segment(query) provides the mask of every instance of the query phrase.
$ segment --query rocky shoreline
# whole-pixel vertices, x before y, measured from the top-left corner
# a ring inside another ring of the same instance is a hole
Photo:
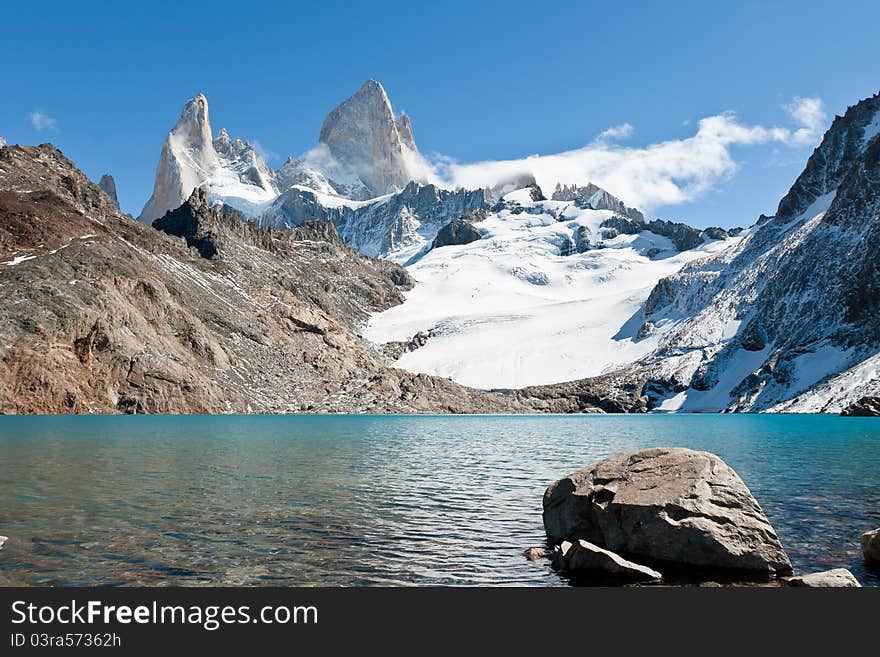
[[[531,561],[549,559],[556,570],[574,584],[601,585],[649,584],[734,585],[779,585],[797,587],[861,587],[857,579],[845,568],[806,574],[795,574],[789,557],[759,504],[737,473],[714,454],[681,448],[654,448],[617,454],[560,479],[548,486],[543,498],[543,519],[549,549],[528,548],[524,556]],[[880,528],[862,534],[861,546],[866,565],[880,564]]]

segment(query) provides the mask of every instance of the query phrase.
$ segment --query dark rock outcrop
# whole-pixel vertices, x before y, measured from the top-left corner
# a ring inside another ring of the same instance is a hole
[[[656,448],[616,455],[564,478],[549,486],[543,499],[545,528],[550,542],[585,540],[625,556],[686,566],[770,574],[790,574],[791,566],[775,532],[755,499],[734,471],[714,454],[678,448]]]
[[[103,174],[98,182],[98,186],[118,205],[118,201],[115,181],[112,175],[108,174]]]
[[[464,245],[481,239],[481,233],[469,221],[459,218],[454,220],[439,230],[432,244],[432,249],[454,245]]]
[[[652,221],[646,225],[646,229],[659,235],[669,238],[673,243],[678,251],[683,251],[691,249],[702,244],[703,240],[701,231],[683,223],[674,222],[657,219]]]
[[[153,222],[153,227],[170,235],[184,238],[188,246],[195,248],[203,258],[212,258],[217,256],[221,240],[218,223],[224,216],[212,210],[208,204],[206,193],[202,188],[195,188],[186,202],[178,208],[168,211],[164,216],[157,219]]]
[[[530,199],[534,202],[546,201],[547,199],[537,182],[533,181],[528,186],[530,194]]]
[[[703,235],[709,239],[714,240],[723,240],[727,239],[732,235],[728,231],[722,228],[718,227],[709,227],[703,230]]]
[[[841,416],[880,417],[880,397],[865,396],[849,405],[840,412]]]
[[[590,241],[591,231],[587,226],[579,225],[574,233],[574,242],[577,253],[582,253],[590,249],[591,245]]]
[[[646,228],[645,224],[625,217],[615,215],[601,222],[600,227],[614,230],[618,234],[623,234],[632,235],[637,234]]]
[[[393,361],[397,360],[405,353],[413,351],[422,347],[427,344],[431,332],[419,331],[408,340],[389,342],[382,345],[381,351]]]

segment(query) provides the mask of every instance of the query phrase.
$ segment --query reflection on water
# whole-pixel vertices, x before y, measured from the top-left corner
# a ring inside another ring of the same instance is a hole
[[[865,571],[857,541],[862,532],[880,525],[880,419],[806,416],[671,416],[405,417],[401,416],[27,417],[0,417],[0,533],[11,538],[0,552],[0,585],[89,585],[93,584],[368,585],[452,584],[457,585],[565,585],[545,562],[530,563],[522,555],[523,548],[544,543],[540,498],[550,481],[618,451],[661,445],[683,446],[717,452],[742,476],[764,508],[799,571],[848,566],[865,585],[880,585],[880,574]]]

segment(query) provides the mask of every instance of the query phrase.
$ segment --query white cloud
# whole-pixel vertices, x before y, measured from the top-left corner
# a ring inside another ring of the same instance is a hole
[[[623,123],[609,128],[600,133],[596,140],[598,142],[603,142],[621,139],[625,139],[633,135],[634,131],[634,127],[628,123]]]
[[[822,100],[818,98],[799,98],[795,98],[791,103],[784,106],[784,108],[794,120],[803,126],[792,134],[793,140],[798,143],[811,144],[815,142],[825,126],[827,115],[824,110]]]
[[[57,129],[57,120],[40,110],[35,110],[30,114],[29,118],[32,125],[37,131],[49,130],[53,130]]]
[[[757,126],[744,124],[731,112],[703,118],[698,123],[696,133],[684,139],[666,141],[642,147],[626,147],[613,143],[612,139],[629,136],[634,129],[628,124],[607,129],[593,142],[585,147],[557,154],[532,156],[515,160],[490,161],[462,164],[441,156],[432,157],[432,179],[442,185],[453,187],[487,187],[522,175],[533,174],[539,185],[549,192],[559,182],[565,184],[594,182],[628,203],[645,209],[682,203],[693,199],[736,172],[737,165],[731,153],[731,147],[776,143],[800,147],[815,142],[824,126],[825,114],[820,100],[815,98],[798,98],[784,108],[795,122],[795,128]]]

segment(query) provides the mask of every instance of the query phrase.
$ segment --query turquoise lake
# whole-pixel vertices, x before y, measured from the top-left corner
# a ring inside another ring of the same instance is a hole
[[[0,534],[10,537],[0,554],[0,585],[568,585],[544,562],[527,562],[523,549],[544,544],[540,502],[546,485],[558,478],[616,452],[654,446],[681,446],[715,452],[737,471],[753,492],[777,531],[798,572],[847,566],[865,585],[880,585],[880,573],[865,570],[858,543],[861,532],[880,526],[880,419],[827,416],[732,415],[666,415],[620,416],[204,416],[0,417]]]

